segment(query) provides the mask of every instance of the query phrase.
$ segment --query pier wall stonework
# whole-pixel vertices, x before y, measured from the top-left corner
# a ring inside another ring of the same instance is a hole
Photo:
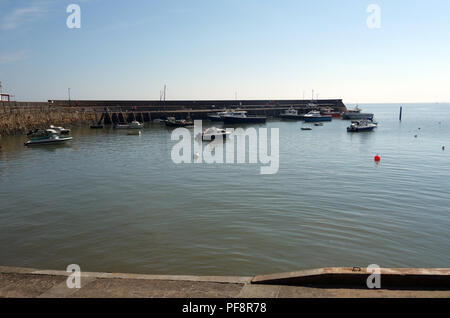
[[[62,126],[69,126],[87,124],[95,122],[100,118],[101,114],[85,109],[75,109],[60,107],[54,107],[50,106],[46,103],[26,103],[26,105],[17,103],[19,106],[0,106],[0,136],[24,134],[34,129],[43,129],[47,128],[51,125]]]

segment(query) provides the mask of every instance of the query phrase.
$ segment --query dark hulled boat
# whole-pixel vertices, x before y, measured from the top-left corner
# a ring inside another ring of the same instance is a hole
[[[224,124],[233,124],[252,123],[265,123],[267,119],[267,117],[261,116],[248,116],[246,111],[233,111],[229,113],[221,117],[223,118]]]
[[[224,116],[231,113],[231,111],[227,110],[223,110],[225,111],[209,114],[207,116],[210,121],[218,122],[219,121],[223,121],[223,116]]]
[[[362,110],[357,107],[355,109],[351,110],[347,110],[346,112],[342,113],[342,119],[347,120],[364,120],[369,119],[369,120],[373,119],[374,115],[373,113],[363,113],[360,111]]]
[[[280,114],[280,117],[285,120],[302,120],[304,119],[304,115],[300,114],[298,114],[298,111],[292,107]]]

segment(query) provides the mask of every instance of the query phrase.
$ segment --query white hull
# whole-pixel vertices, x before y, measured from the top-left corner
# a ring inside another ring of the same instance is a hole
[[[24,144],[27,146],[35,145],[52,144],[64,143],[67,141],[73,140],[72,139],[72,137],[60,137],[56,138],[50,138],[34,140],[31,140]]]

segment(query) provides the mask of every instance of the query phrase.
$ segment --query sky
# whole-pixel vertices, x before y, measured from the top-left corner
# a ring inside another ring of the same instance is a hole
[[[72,99],[114,99],[159,100],[161,90],[167,84],[167,99],[292,99],[311,98],[314,89],[314,98],[339,98],[348,103],[450,102],[450,0],[309,0],[69,0],[0,0],[0,79],[3,85],[3,92],[13,94],[18,101],[45,101],[51,99],[67,99],[69,87]],[[80,28],[68,28],[66,8],[72,3],[80,6]],[[367,11],[370,4],[376,4],[380,14],[374,11]]]

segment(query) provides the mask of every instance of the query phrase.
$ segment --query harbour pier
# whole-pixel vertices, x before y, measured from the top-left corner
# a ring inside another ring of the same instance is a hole
[[[327,100],[203,100],[198,101],[190,100],[153,101],[137,100],[50,100],[43,102],[1,101],[0,106],[0,135],[22,134],[34,129],[45,129],[51,124],[69,126],[83,124],[95,123],[102,125],[129,123],[134,120],[141,122],[150,122],[156,119],[165,119],[172,116],[178,119],[206,119],[208,114],[221,111],[225,109],[238,109],[247,111],[249,115],[257,115],[269,117],[279,117],[283,111],[293,107],[301,114],[324,107],[328,107],[335,111],[342,112],[347,110],[345,105],[341,99],[329,99]]]
[[[98,125],[106,124],[129,123],[134,120],[142,122],[150,122],[155,119],[164,119],[168,117],[174,117],[177,119],[203,119],[207,118],[207,114],[217,112],[226,109],[238,109],[247,111],[251,115],[261,115],[269,117],[279,117],[282,112],[291,107],[295,108],[301,113],[306,113],[312,110],[318,110],[323,107],[327,107],[340,112],[346,111],[346,107],[341,99],[332,99],[328,100],[317,100],[313,101],[307,100],[207,100],[195,101],[191,100],[153,101],[143,101],[123,100],[119,101],[85,100],[49,100],[49,105],[60,108],[65,108],[78,109],[95,113],[100,115]]]

